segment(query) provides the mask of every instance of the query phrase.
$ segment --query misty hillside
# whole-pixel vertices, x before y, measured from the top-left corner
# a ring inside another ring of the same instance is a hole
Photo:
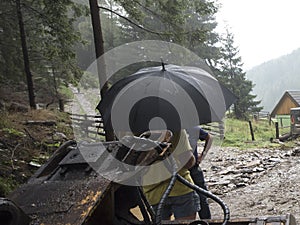
[[[264,63],[260,65],[253,68],[246,73],[248,79],[253,81],[255,85],[253,89],[254,94],[256,94],[258,99],[262,100],[261,104],[265,108],[262,110],[268,111],[272,111],[275,106],[286,90],[300,90],[300,48],[287,55],[286,55],[270,61]]]

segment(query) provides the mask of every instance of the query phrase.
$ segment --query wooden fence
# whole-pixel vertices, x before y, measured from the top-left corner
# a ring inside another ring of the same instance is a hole
[[[105,136],[103,121],[100,115],[96,115],[78,114],[69,114],[72,122],[73,128],[77,129],[81,131],[85,137],[89,137]]]
[[[270,120],[270,113],[267,111],[259,111],[261,112],[253,113],[252,116],[255,121],[256,120]]]
[[[73,128],[74,128],[80,131],[82,136],[87,138],[104,140],[105,134],[104,130],[103,121],[100,115],[75,114],[69,114],[72,121]],[[218,137],[222,140],[224,137],[225,128],[224,123],[219,123],[215,122],[210,124],[202,125],[202,128],[213,135]],[[289,132],[290,130],[290,126],[284,126],[281,120],[274,122],[274,128],[276,132],[276,138]],[[267,112],[261,112],[253,115],[253,119],[257,121],[258,120],[270,121],[270,114]],[[251,121],[249,121],[249,129],[253,142],[255,139],[252,127]],[[272,126],[272,124],[269,125]]]
[[[290,117],[289,115],[284,117],[282,116],[275,118],[277,119],[271,118],[271,117],[269,112],[265,111],[261,111],[261,112],[252,114],[254,122],[255,121],[268,121],[268,122],[270,126],[274,126],[275,132],[275,138],[278,139],[279,139],[280,136],[283,136],[289,134],[291,131]],[[249,121],[249,125],[251,134],[252,136],[252,140],[254,140],[253,132],[251,128],[251,121]]]
[[[224,138],[225,128],[224,122],[213,122],[215,123],[204,124],[206,125],[201,125],[202,128],[206,131],[210,133],[214,136],[216,137],[216,136],[220,138],[222,140]]]
[[[69,113],[72,123],[74,129],[80,130],[80,131],[84,137],[88,137],[93,139],[97,139],[102,136],[103,137],[105,137],[104,127],[103,125],[103,121],[100,115],[75,114],[73,114]],[[202,126],[203,129],[215,136],[217,136],[221,138],[221,140],[224,136],[224,133],[225,127],[223,122],[219,123],[216,122],[214,123],[207,124]]]

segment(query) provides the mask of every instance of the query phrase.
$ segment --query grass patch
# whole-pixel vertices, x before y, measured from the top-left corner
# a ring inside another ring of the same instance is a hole
[[[8,114],[9,113],[5,111],[1,111],[3,112],[0,112],[0,129],[5,128],[11,127],[12,125],[11,126],[11,122],[8,118],[7,120]]]
[[[55,110],[42,110],[31,110],[28,112],[12,112],[4,111],[0,112],[0,195],[5,196],[13,190],[19,185],[25,182],[28,178],[32,176],[36,169],[31,164],[37,164],[42,165],[64,141],[73,139],[73,131],[71,125],[71,121],[68,114]],[[26,121],[54,121],[56,124],[51,126],[26,124]]]
[[[269,140],[276,137],[275,125],[272,123],[270,125],[268,120],[251,121],[252,123],[253,130],[255,141],[252,141],[250,130],[249,122],[245,121],[229,118],[225,120],[225,137],[224,141],[222,145],[226,147],[236,147],[244,149],[247,148],[282,148],[282,143],[273,143]],[[279,130],[281,135],[285,134],[290,132],[290,128],[280,128]],[[291,142],[285,142],[283,147],[293,147],[295,143]]]
[[[62,85],[61,87],[60,85],[59,92],[63,97],[64,95],[64,98],[69,99],[73,99],[74,97],[73,93],[71,89],[67,87]]]
[[[7,133],[11,135],[19,136],[20,137],[24,137],[25,136],[24,132],[21,132],[13,128],[3,128],[2,131]]]
[[[0,177],[0,196],[5,196],[17,187],[18,185],[16,181],[10,178],[6,178]]]

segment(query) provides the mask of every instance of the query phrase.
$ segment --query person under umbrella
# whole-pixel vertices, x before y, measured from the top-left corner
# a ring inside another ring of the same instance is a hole
[[[212,145],[213,137],[212,135],[205,131],[199,126],[197,126],[187,130],[190,144],[193,150],[194,157],[196,158],[196,162],[194,166],[189,169],[191,177],[196,185],[205,190],[208,190],[205,181],[203,172],[200,167],[199,165],[204,158],[211,146]],[[200,202],[201,208],[199,212],[198,210],[199,217],[202,219],[211,219],[211,214],[207,198],[205,195],[198,193],[200,198]],[[198,148],[197,143],[200,138],[201,141],[205,141],[204,148],[201,154],[198,153]]]
[[[162,220],[170,220],[172,215],[174,216],[176,220],[193,220],[196,218],[196,214],[200,209],[200,200],[198,194],[193,190],[176,180],[169,194],[165,200],[163,205],[160,209],[160,201],[164,194],[167,189],[170,182],[171,178],[149,185],[144,186],[143,188],[145,195],[149,202],[152,206],[157,216],[161,217]],[[169,141],[172,143],[170,152],[172,152],[174,158],[176,159],[179,170],[178,172],[183,178],[187,180],[191,183],[193,183],[190,173],[188,169],[194,166],[196,161],[194,156],[185,130],[180,130],[182,131],[175,132],[173,138]],[[158,170],[151,166],[144,179],[153,179],[156,177],[163,176],[164,173],[169,173],[168,168]],[[175,147],[177,150],[174,152]],[[161,211],[160,215],[157,214]]]
[[[151,67],[140,70],[134,74],[117,81],[107,92],[97,107],[101,114],[106,131],[123,132],[128,132],[132,135],[141,134],[146,131],[151,130],[171,130],[176,135],[182,137],[177,143],[173,139],[172,147],[180,150],[172,154],[180,164],[181,153],[184,155],[191,154],[185,164],[181,163],[179,167],[178,176],[174,176],[169,173],[169,177],[180,177],[193,183],[188,169],[194,165],[192,159],[195,161],[191,147],[189,143],[185,129],[201,124],[220,121],[225,115],[226,111],[236,98],[230,91],[215,78],[207,72],[200,68],[184,66],[167,65],[162,68],[158,67]],[[159,200],[166,191],[170,181],[162,174],[168,170],[162,171],[154,171],[150,177],[150,183],[143,185],[146,196],[152,205],[157,208],[157,213],[163,208],[162,219],[169,219],[172,212],[176,219],[193,219],[200,208],[196,203],[198,196],[191,188],[187,187],[181,190],[182,183],[175,181],[174,186],[171,190],[168,199],[173,199],[177,204],[178,212],[171,203],[165,204],[170,207],[161,207]],[[182,204],[193,201],[193,207],[190,207],[190,203],[185,205],[193,210],[182,213],[184,208]],[[174,200],[187,194],[189,195],[188,200]],[[151,174],[151,170],[159,163],[155,163],[152,167],[151,165],[148,173]]]

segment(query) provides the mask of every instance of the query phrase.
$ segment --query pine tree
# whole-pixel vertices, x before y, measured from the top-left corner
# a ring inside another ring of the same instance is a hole
[[[206,0],[177,0],[179,1],[167,0],[158,1],[150,0],[128,1],[120,0],[116,0],[125,10],[127,13],[126,17],[138,24],[149,30],[154,31],[153,33],[143,30],[121,19],[120,21],[126,29],[132,36],[131,40],[142,39],[156,39],[173,42],[183,46],[195,52],[201,57],[206,58],[211,56],[210,52],[214,52],[212,45],[218,41],[218,34],[213,30],[218,26],[214,16],[217,12],[218,8],[214,1]]]
[[[219,64],[218,68],[219,72],[218,76],[219,80],[225,84],[238,98],[234,105],[234,114],[236,118],[241,119],[247,119],[249,112],[258,112],[263,108],[258,106],[261,102],[256,100],[255,101],[256,95],[251,94],[252,90],[254,86],[252,81],[246,79],[245,74],[242,67],[243,66],[242,59],[239,55],[239,49],[234,46],[234,37],[232,33],[227,29],[225,36],[222,40],[222,47],[220,52],[221,60],[219,60]]]
[[[38,97],[37,93],[41,93],[41,100],[44,100],[45,96],[55,99],[59,98],[57,90],[60,86],[64,86],[69,82],[73,82],[82,74],[76,64],[74,49],[73,48],[75,44],[82,41],[79,33],[74,30],[73,24],[78,17],[82,15],[87,15],[88,9],[80,4],[75,3],[71,0],[59,0],[54,2],[51,0],[18,0],[16,1],[4,0],[0,2],[0,27],[1,31],[0,36],[0,74],[1,82],[12,82],[18,83],[25,81],[23,57],[21,45],[21,36],[19,31],[18,16],[20,11],[22,14],[23,25],[24,30],[23,37],[26,36],[26,47],[25,52],[27,52],[30,69],[35,88],[34,93]],[[31,103],[32,108],[35,103]]]

